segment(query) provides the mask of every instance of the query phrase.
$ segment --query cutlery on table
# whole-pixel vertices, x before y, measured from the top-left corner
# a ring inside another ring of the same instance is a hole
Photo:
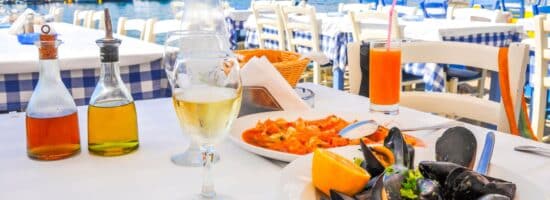
[[[339,132],[339,135],[348,137],[349,138],[358,138],[370,135],[376,131],[378,127],[378,123],[373,120],[363,120],[350,124],[344,128]],[[400,128],[402,132],[424,131],[427,130],[436,130],[458,126],[462,125],[463,123],[455,121],[446,122],[434,125],[414,127],[412,128]],[[360,133],[349,133],[359,128],[362,130]]]
[[[514,149],[514,150],[522,152],[533,153],[537,154],[542,155],[550,156],[550,149],[541,147],[526,145],[522,146],[516,146]]]

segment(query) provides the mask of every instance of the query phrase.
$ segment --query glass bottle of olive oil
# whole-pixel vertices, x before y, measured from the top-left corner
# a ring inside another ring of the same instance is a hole
[[[112,37],[112,28],[109,14],[107,9],[105,10],[106,26],[106,34],[105,38],[97,40],[96,42],[100,48],[101,62],[101,68],[99,81],[91,97],[88,109],[88,149],[91,153],[104,156],[112,156],[123,155],[134,151],[139,147],[137,120],[136,111],[132,96],[124,84],[121,78],[118,63],[119,58],[118,53],[118,47],[121,43],[121,40]]]

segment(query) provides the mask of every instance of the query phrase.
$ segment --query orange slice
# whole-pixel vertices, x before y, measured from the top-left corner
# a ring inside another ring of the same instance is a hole
[[[370,174],[360,167],[356,165],[351,161],[343,157],[318,147],[314,152],[312,166],[312,181],[314,186],[325,194],[329,195],[330,188],[331,189],[338,191],[347,195],[352,196],[363,189],[370,179]]]

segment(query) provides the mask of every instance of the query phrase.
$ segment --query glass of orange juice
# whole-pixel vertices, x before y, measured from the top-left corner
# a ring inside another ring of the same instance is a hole
[[[398,102],[399,104],[401,85],[401,41],[391,41],[388,49],[388,41],[375,41],[370,43],[369,58],[369,86],[370,110],[376,112],[382,112],[388,114],[398,114],[399,109]]]

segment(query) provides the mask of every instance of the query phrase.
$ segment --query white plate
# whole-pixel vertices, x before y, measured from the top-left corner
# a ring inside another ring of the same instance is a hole
[[[285,167],[283,170],[281,178],[281,197],[276,199],[304,200],[317,200],[321,197],[314,187],[311,182],[311,166],[312,154],[309,154],[294,161]],[[490,176],[510,181],[516,184],[517,188],[515,200],[549,199],[545,194],[545,190],[526,180],[519,174],[517,174],[500,166],[491,165],[489,169],[489,174]],[[330,149],[331,151],[350,159],[354,157],[362,157],[359,146],[345,146],[347,147],[342,147]],[[427,148],[415,148],[415,166],[417,166],[419,161],[426,160],[433,160],[434,151]]]
[[[286,162],[290,162],[301,156],[301,155],[294,154],[276,151],[252,145],[245,142],[242,138],[242,133],[246,130],[255,127],[258,121],[263,121],[269,119],[273,119],[282,118],[288,120],[295,120],[299,118],[308,119],[321,119],[333,114],[346,120],[350,121],[371,119],[375,116],[377,123],[383,122],[384,116],[370,113],[351,113],[337,112],[315,111],[298,112],[280,111],[274,112],[267,112],[244,116],[236,120],[233,125],[230,138],[241,147],[253,153],[270,158]]]

